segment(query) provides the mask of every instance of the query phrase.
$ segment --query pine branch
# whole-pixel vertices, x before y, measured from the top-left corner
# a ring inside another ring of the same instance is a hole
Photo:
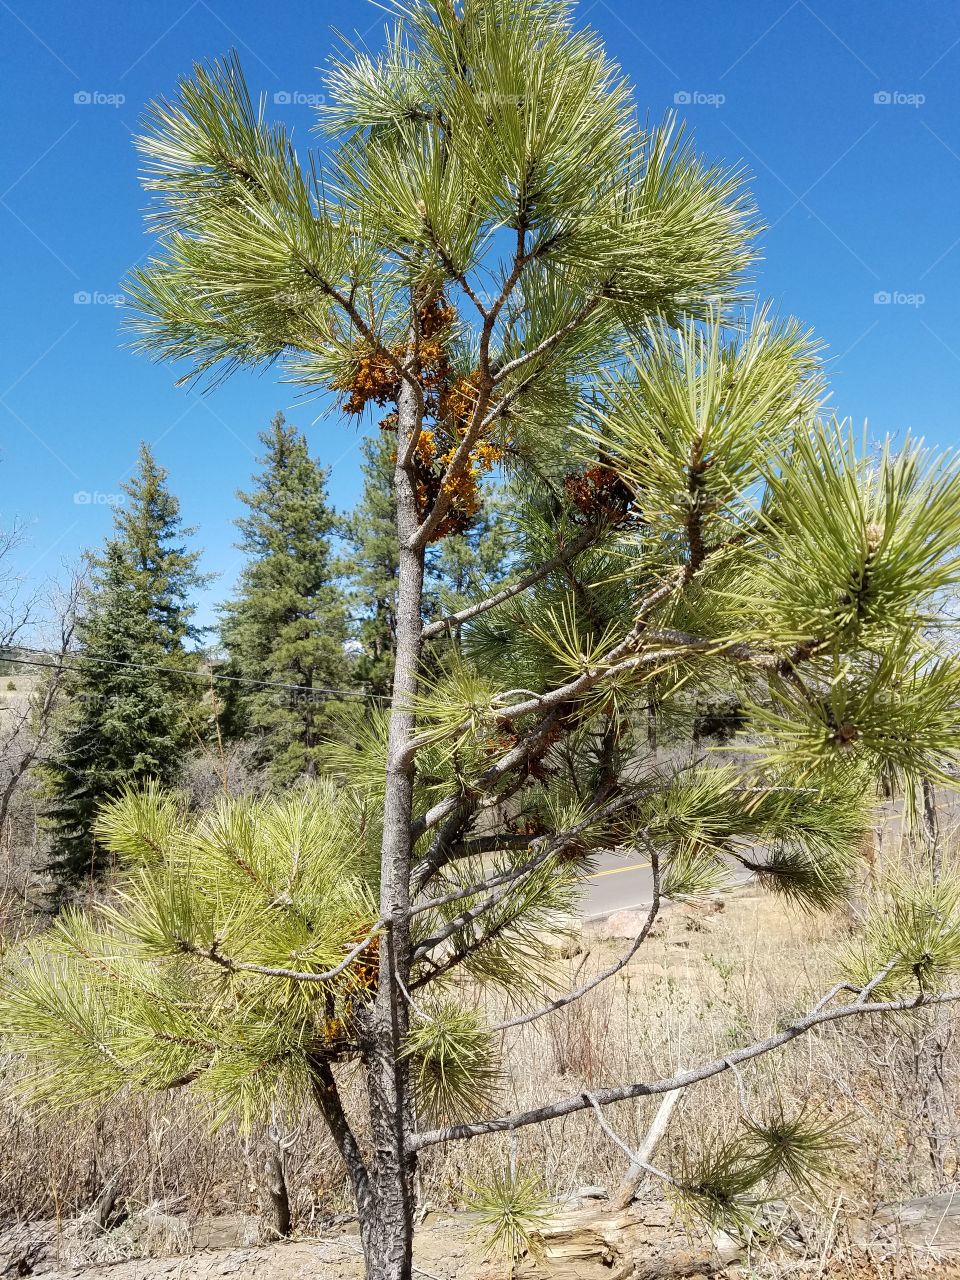
[[[496,371],[494,377],[494,385],[498,386],[513,373],[531,361],[553,349],[580,326],[596,309],[607,295],[601,291],[587,300],[569,321],[529,350],[522,353]]]
[[[420,943],[413,954],[413,962],[421,960],[450,936],[497,905],[505,896],[509,886],[529,877],[552,856],[578,840],[586,830],[634,803],[633,795],[619,797],[598,809],[566,831],[551,837],[539,836],[532,842],[541,846],[533,857],[519,867],[499,876],[486,879],[473,886],[437,900],[432,904],[416,904],[412,913],[447,904],[492,888],[496,889],[488,897],[439,929],[436,934]]]
[[[651,842],[645,841],[651,856],[652,882],[652,900],[648,913],[640,930],[623,954],[605,969],[585,983],[536,1010],[489,1026],[490,1032],[499,1032],[529,1024],[578,1000],[619,972],[625,967],[647,939],[659,913],[661,897],[659,858]]]
[[[357,958],[388,924],[390,919],[384,918],[376,923],[363,940],[355,945],[338,965],[331,969],[320,973],[294,970],[282,967],[262,965],[251,962],[239,961],[223,954],[215,941],[210,947],[204,948],[185,938],[177,939],[178,949],[184,954],[189,954],[208,961],[230,972],[250,972],[265,976],[307,983],[327,983],[344,973]]]
[[[466,607],[458,612],[437,620],[425,626],[422,634],[425,641],[452,630],[500,605],[526,590],[572,559],[598,538],[603,530],[600,526],[590,526],[567,544],[553,557],[486,599]]]

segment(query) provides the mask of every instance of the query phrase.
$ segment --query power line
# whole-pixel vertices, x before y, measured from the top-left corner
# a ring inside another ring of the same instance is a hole
[[[215,680],[302,693],[324,697],[387,702],[391,700],[388,695],[375,694],[366,690],[306,686],[206,671],[192,671],[173,667],[130,662],[74,652],[72,658],[89,664],[110,665],[128,669],[167,673],[178,676],[211,681]],[[13,648],[0,648],[0,660],[40,668],[71,671],[82,674],[85,669],[60,661],[39,662],[17,656],[21,653],[31,653],[50,658],[55,656],[48,651],[27,646],[17,646]],[[744,714],[738,710],[712,711],[675,706],[664,710],[663,719],[668,722],[673,718],[702,718],[712,720],[741,720]]]
[[[73,653],[69,657],[87,663],[115,666],[130,669],[164,673],[207,681],[215,680],[328,697],[360,699],[367,700],[383,696],[360,690],[306,686],[213,672],[195,671],[166,666],[132,662],[78,653]],[[16,649],[0,649],[0,661],[7,661],[34,667],[83,673],[84,669],[59,660],[42,662],[20,657],[19,653],[30,653],[50,657],[49,651],[17,645]]]

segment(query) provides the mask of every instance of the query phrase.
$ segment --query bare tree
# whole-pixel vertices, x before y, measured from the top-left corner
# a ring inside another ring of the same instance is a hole
[[[29,618],[25,616],[16,634],[22,634],[29,620],[36,623],[36,645],[26,652],[8,644],[6,660],[26,677],[29,691],[16,698],[7,698],[0,710],[0,838],[9,838],[9,821],[16,799],[33,768],[41,761],[55,731],[56,716],[70,668],[69,658],[72,651],[84,578],[78,573],[73,573],[65,586],[54,586],[49,589],[42,621],[35,616],[40,601],[36,598]]]

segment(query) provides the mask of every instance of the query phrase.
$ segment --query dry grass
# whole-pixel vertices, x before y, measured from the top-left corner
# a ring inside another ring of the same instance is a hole
[[[834,981],[833,954],[850,926],[843,915],[805,917],[751,891],[728,897],[725,910],[696,925],[675,913],[622,973],[575,1005],[511,1034],[507,1047],[508,1085],[501,1104],[509,1109],[627,1079],[657,1078],[768,1034],[785,1019],[808,1008]],[[957,1124],[951,1084],[957,1069],[954,1021],[944,1013],[822,1029],[744,1071],[744,1082],[755,1106],[776,1089],[788,1104],[812,1103],[845,1123],[851,1139],[824,1204],[795,1196],[788,1207],[798,1245],[808,1258],[834,1254],[848,1216],[862,1214],[879,1202],[937,1190],[953,1181],[957,1168]],[[74,1218],[89,1211],[108,1184],[116,1186],[119,1205],[156,1206],[192,1216],[256,1212],[261,1197],[256,1174],[270,1138],[262,1131],[245,1140],[231,1127],[211,1136],[202,1106],[184,1093],[151,1102],[120,1102],[95,1122],[34,1120],[9,1100],[0,1101],[0,1219]],[[544,1126],[446,1151],[428,1153],[420,1173],[422,1203],[435,1208],[458,1203],[465,1181],[513,1157],[536,1165],[557,1197],[567,1197],[586,1184],[615,1188],[625,1174],[626,1158],[587,1111]],[[318,1119],[306,1115],[287,1133],[286,1169],[298,1228],[314,1230],[351,1208],[335,1155]],[[657,1161],[668,1168],[680,1150],[737,1121],[737,1081],[726,1076],[690,1091],[677,1106]],[[643,1100],[610,1108],[610,1119],[628,1145],[640,1145],[658,1104]],[[586,941],[587,952],[557,963],[579,982],[609,962],[624,943]],[[360,1094],[349,1067],[340,1074],[350,1097]]]

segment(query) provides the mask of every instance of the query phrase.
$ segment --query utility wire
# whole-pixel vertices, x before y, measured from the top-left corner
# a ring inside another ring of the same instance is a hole
[[[307,686],[207,671],[195,671],[173,667],[131,662],[76,652],[68,655],[72,659],[95,665],[110,665],[127,669],[164,673],[207,681],[219,681],[306,694],[328,698],[355,699],[386,702],[392,701],[388,695],[375,694],[365,690]],[[17,656],[23,652],[56,659],[56,655],[49,651],[22,645],[12,647],[0,647],[0,660],[40,668],[71,671],[82,674],[84,669],[62,661],[37,661]],[[663,719],[667,723],[674,718],[701,718],[716,721],[742,720],[742,712],[732,710],[711,712],[692,708],[673,707],[665,711]]]
[[[323,696],[340,698],[369,699],[383,697],[363,690],[306,686],[219,673],[192,670],[166,666],[132,662],[79,653],[68,654],[72,659],[94,664],[115,666],[130,669],[165,673],[208,681],[216,680]],[[37,654],[48,657],[54,656],[47,651],[18,645],[16,650],[0,649],[0,660],[35,667],[83,673],[85,669],[60,660],[43,662],[17,656],[23,652]]]
[[[168,673],[179,676],[211,681],[216,680],[308,694],[325,698],[358,699],[369,701],[391,702],[389,696],[361,690],[305,686],[211,672],[183,670],[179,668],[141,664],[77,653],[69,656],[89,664],[111,665],[129,669]],[[673,707],[664,713],[663,721],[668,724],[671,719],[685,718],[718,721],[742,721],[742,712],[732,711],[716,712],[700,711],[690,708]],[[85,669],[59,661],[41,662],[17,656],[10,650],[0,648],[0,660],[44,669],[65,670],[83,674]],[[19,646],[16,652],[27,652],[51,657],[48,651]]]

